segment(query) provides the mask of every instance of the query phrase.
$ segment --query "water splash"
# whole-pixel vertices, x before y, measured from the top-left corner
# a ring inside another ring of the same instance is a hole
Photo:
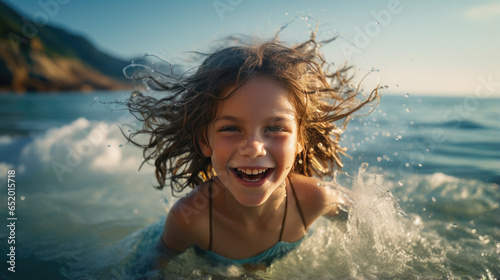
[[[372,279],[381,278],[405,278],[412,277],[417,271],[419,275],[429,275],[425,268],[431,268],[438,275],[446,275],[441,265],[446,258],[442,245],[430,244],[429,240],[422,234],[424,223],[421,217],[414,214],[408,216],[399,205],[398,200],[389,189],[396,183],[384,179],[381,175],[367,173],[368,164],[364,163],[360,168],[358,175],[353,178],[352,188],[348,189],[341,186],[337,181],[344,180],[336,175],[334,181],[327,183],[322,183],[321,186],[328,187],[341,193],[349,202],[349,207],[342,210],[349,212],[347,222],[343,223],[334,221],[334,225],[320,225],[315,228],[315,233],[295,257],[299,259],[315,259],[320,264],[308,262],[308,265],[317,265],[323,276],[330,274],[331,277],[364,278]],[[296,260],[291,257],[286,264],[297,266]],[[431,240],[442,240],[439,238],[431,238]],[[442,249],[436,253],[436,248]]]
[[[342,245],[347,258],[358,264],[352,268],[356,271],[362,271],[364,275],[368,272],[373,273],[379,273],[385,270],[395,272],[405,267],[407,262],[411,260],[412,256],[408,246],[412,237],[416,234],[408,219],[403,219],[408,216],[399,206],[396,199],[387,187],[382,186],[378,174],[365,177],[368,164],[364,163],[360,169],[357,177],[354,182],[351,194],[353,205],[350,210],[347,225],[347,231],[342,240]]]
[[[166,86],[179,83],[179,78],[187,73],[182,67],[168,62],[155,55],[144,54],[145,55],[132,61],[131,64],[123,69],[123,73],[126,78],[139,82],[143,86],[149,91],[164,90],[164,86]]]

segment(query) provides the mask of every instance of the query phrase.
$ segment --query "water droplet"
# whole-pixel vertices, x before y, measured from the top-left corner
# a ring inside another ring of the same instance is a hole
[[[405,183],[401,180],[397,183],[401,186],[405,185],[403,184]]]
[[[107,147],[111,147],[112,146],[108,144]]]
[[[201,271],[196,269],[192,271],[192,272],[194,276],[199,276],[197,277],[201,276]]]
[[[411,111],[411,108],[407,108],[406,111],[409,112]]]
[[[411,165],[408,163],[406,163],[405,166],[408,167]]]
[[[20,198],[21,200],[25,200],[25,196],[23,194]]]
[[[405,95],[405,98],[409,98],[410,96],[409,92],[408,94],[407,92]]]
[[[382,158],[381,157],[377,157],[377,161],[380,162],[382,161]]]
[[[451,227],[455,228],[459,225],[455,223],[451,223],[450,226]]]
[[[422,167],[422,164],[419,163],[418,166],[421,167]]]
[[[99,101],[99,97],[94,97],[94,101],[97,102]]]
[[[285,15],[288,15],[288,12],[286,12]]]
[[[435,202],[436,202],[436,198],[434,197],[432,197],[432,201]]]
[[[123,145],[124,144],[120,144],[119,147],[121,148]]]
[[[376,20],[376,24],[379,24],[378,20],[377,22]]]

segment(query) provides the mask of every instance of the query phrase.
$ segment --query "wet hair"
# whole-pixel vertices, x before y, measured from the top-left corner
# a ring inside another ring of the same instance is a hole
[[[344,66],[330,72],[331,65],[326,62],[320,51],[319,44],[313,35],[305,42],[290,46],[275,39],[267,42],[246,44],[240,42],[205,55],[204,61],[193,74],[174,75],[170,73],[161,73],[169,79],[162,79],[157,75],[145,75],[134,77],[138,80],[145,80],[157,90],[165,91],[158,97],[144,95],[135,90],[128,102],[128,108],[133,115],[143,122],[143,128],[126,136],[129,141],[143,149],[144,163],[154,161],[156,178],[159,184],[157,188],[162,189],[169,183],[173,193],[182,191],[188,186],[192,188],[215,176],[210,157],[203,156],[200,146],[200,141],[207,141],[207,129],[216,116],[218,105],[226,99],[231,97],[237,89],[256,76],[264,76],[272,79],[286,88],[297,114],[298,140],[303,147],[302,152],[297,155],[292,171],[303,175],[323,177],[333,175],[333,170],[343,167],[341,157],[347,151],[339,146],[340,135],[354,113],[368,103],[379,99],[378,88],[374,89],[366,96],[350,84],[351,76],[350,67]],[[144,134],[150,139],[145,143],[140,143],[133,138]],[[226,93],[231,87],[233,92]]]

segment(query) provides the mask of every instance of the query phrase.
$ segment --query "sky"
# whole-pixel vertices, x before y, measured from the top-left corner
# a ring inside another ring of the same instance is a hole
[[[338,35],[338,39],[322,48],[327,60],[338,66],[346,64],[354,65],[358,79],[369,73],[362,86],[368,89],[379,85],[388,87],[386,91],[394,94],[484,96],[500,97],[500,0],[439,0],[366,0],[362,1],[330,0],[309,1],[286,0],[269,1],[259,0],[154,1],[150,0],[135,1],[59,0],[7,0],[6,2],[22,13],[28,19],[45,18],[47,23],[86,37],[99,49],[117,57],[130,60],[146,53],[156,55],[170,62],[177,62],[188,57],[188,51],[210,51],[222,37],[237,34],[249,35],[269,40],[282,26],[288,25],[281,34],[281,39],[292,44],[308,39],[310,30],[318,26],[318,38],[323,39]]]

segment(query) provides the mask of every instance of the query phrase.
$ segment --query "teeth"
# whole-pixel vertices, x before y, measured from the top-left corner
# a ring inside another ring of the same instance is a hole
[[[237,170],[248,175],[257,175],[265,172],[269,169],[243,169],[237,168]]]

